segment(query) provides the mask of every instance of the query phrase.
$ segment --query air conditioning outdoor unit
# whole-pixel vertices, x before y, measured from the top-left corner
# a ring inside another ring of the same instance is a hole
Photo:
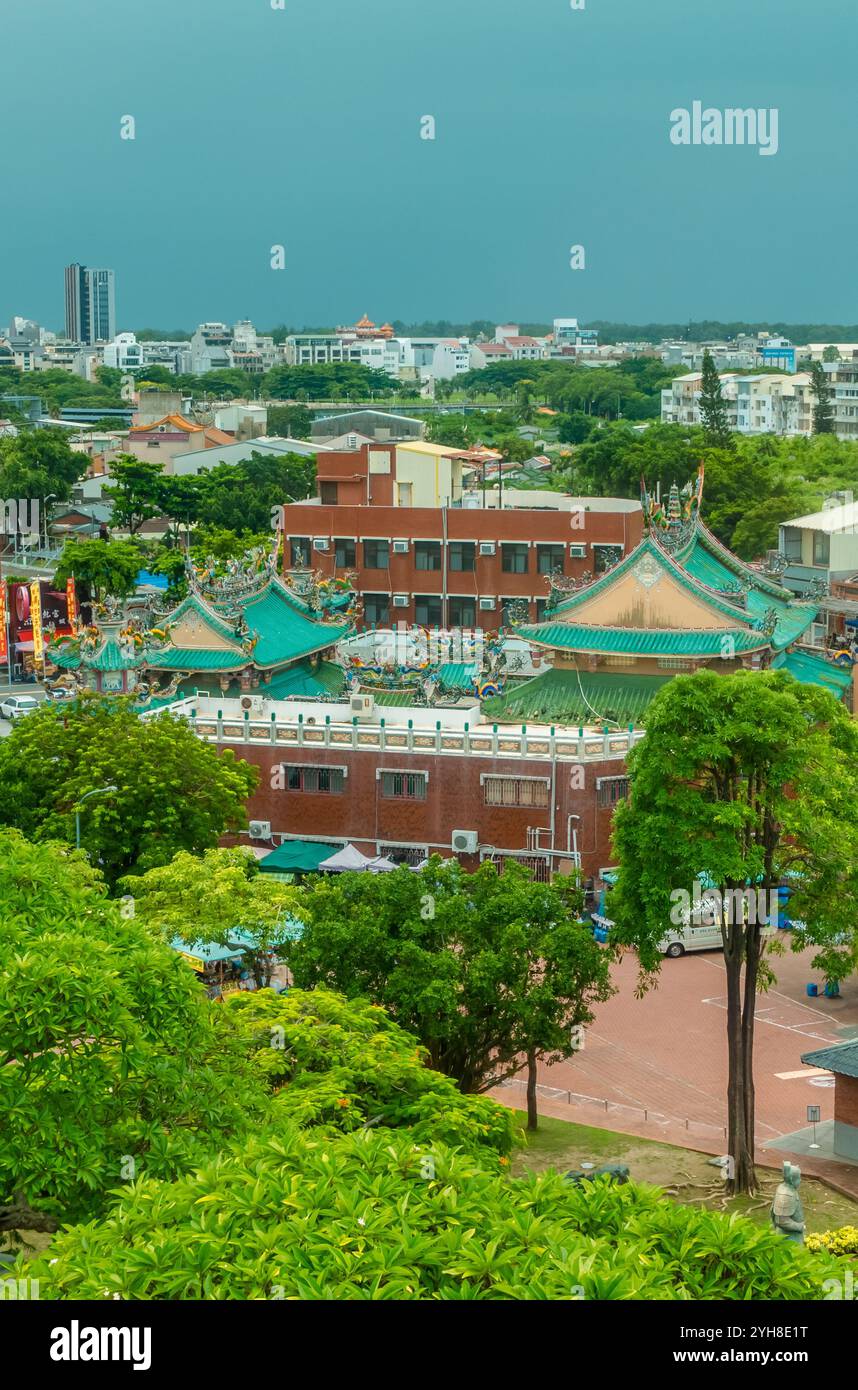
[[[251,821],[249,824],[249,835],[251,839],[260,840],[270,840],[272,836],[271,824],[267,821]]]
[[[313,544],[314,550],[322,552],[328,552],[330,545],[328,538],[315,538]]]
[[[265,709],[265,697],[257,696],[243,695],[240,702],[242,710],[247,713],[262,715]]]
[[[452,851],[457,854],[475,854],[479,847],[479,835],[478,831],[460,830],[453,830],[451,844]]]
[[[496,552],[496,546],[494,542],[479,542],[479,554],[482,556],[493,556]]]
[[[585,558],[587,554],[587,546],[584,544],[570,544],[569,549],[570,557],[577,558]]]
[[[392,545],[393,553],[398,554],[407,554],[409,551],[409,542],[406,540],[394,540]]]
[[[495,610],[496,606],[496,600],[492,597],[479,598],[479,607],[481,611]]]
[[[405,594],[395,594],[393,597],[393,606],[401,608],[408,607],[410,602],[409,595]]]
[[[364,721],[370,719],[374,711],[375,703],[374,695],[369,694],[357,694],[350,697],[350,708],[353,717],[357,717],[359,721]]]

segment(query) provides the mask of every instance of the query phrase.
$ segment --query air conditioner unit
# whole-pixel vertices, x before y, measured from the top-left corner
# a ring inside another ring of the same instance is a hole
[[[249,824],[249,835],[251,839],[260,840],[271,840],[272,836],[271,824],[267,821],[251,821]]]
[[[401,608],[409,606],[410,602],[409,594],[395,594],[393,597],[393,606]]]
[[[587,554],[587,548],[586,544],[570,544],[569,549],[570,558],[585,558]]]
[[[406,540],[394,540],[392,546],[393,553],[398,554],[407,554],[409,551],[409,542]]]
[[[496,600],[492,597],[479,598],[479,609],[482,611],[492,611],[496,609]]]
[[[452,851],[456,854],[475,854],[479,847],[479,833],[475,831],[453,830],[451,844]]]
[[[240,702],[241,707],[244,712],[256,714],[260,715],[264,713],[265,707],[265,698],[260,696],[255,696],[243,695]]]
[[[369,694],[357,694],[350,697],[350,709],[353,717],[357,717],[359,721],[368,720],[373,715],[375,704],[375,699],[373,695]]]
[[[496,546],[494,542],[479,542],[479,554],[482,556],[492,556],[496,554]]]
[[[331,546],[328,538],[314,538],[313,545],[314,550],[322,552],[327,552]]]

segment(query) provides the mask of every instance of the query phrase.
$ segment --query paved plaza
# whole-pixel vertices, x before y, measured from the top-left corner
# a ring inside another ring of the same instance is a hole
[[[636,998],[637,958],[630,952],[614,970],[618,995],[598,1008],[595,1021],[587,1031],[583,1050],[568,1062],[541,1069],[541,1086],[592,1098],[588,1103],[576,1102],[574,1118],[610,1128],[615,1120],[630,1128],[638,1118],[649,1124],[655,1115],[669,1118],[671,1130],[687,1122],[689,1137],[709,1138],[717,1148],[718,1130],[725,1125],[727,1072],[725,970],[719,952],[703,952],[664,962],[657,987],[640,999]],[[813,952],[789,954],[772,961],[779,983],[758,1000],[755,1058],[758,1145],[793,1132],[806,1125],[806,1107],[819,1104],[823,1122],[833,1119],[833,1078],[801,1063],[801,1054],[858,1036],[858,980],[848,980],[839,999],[822,997],[822,977],[809,966]],[[808,998],[805,985],[812,980],[820,986],[820,998]]]

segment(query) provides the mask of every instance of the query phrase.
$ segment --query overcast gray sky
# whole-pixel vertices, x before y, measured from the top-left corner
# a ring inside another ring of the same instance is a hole
[[[357,318],[546,319],[557,315],[647,321],[696,317],[858,321],[855,261],[858,227],[856,72],[858,5],[852,0],[589,0],[580,11],[567,0],[285,0],[282,11],[261,0],[0,0],[4,116],[0,152],[0,324],[17,312],[58,328],[62,323],[62,268],[70,260],[116,268],[119,327],[193,327],[200,319],[252,317],[258,325],[349,322]],[[697,100],[711,108],[778,108],[778,153],[763,157],[757,147],[672,145],[670,113]],[[286,270],[270,269],[271,246],[284,245]],[[571,245],[585,247],[585,270],[570,269]],[[421,140],[421,117],[435,118],[435,140]],[[131,115],[136,139],[120,139],[120,118]]]

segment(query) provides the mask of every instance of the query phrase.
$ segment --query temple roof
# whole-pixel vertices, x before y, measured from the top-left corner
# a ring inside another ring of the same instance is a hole
[[[501,722],[553,722],[583,726],[592,725],[594,720],[621,723],[639,723],[642,715],[661,688],[674,677],[670,674],[641,676],[607,672],[592,672],[553,668],[529,680],[508,686],[505,694],[484,701],[483,708],[487,718]]]
[[[720,656],[723,638],[732,638],[735,653],[769,648],[777,652],[796,642],[813,622],[819,609],[815,605],[798,602],[789,592],[733,557],[699,521],[684,546],[672,552],[657,536],[650,532],[629,555],[591,584],[581,588],[550,611],[548,623],[521,626],[520,635],[540,645],[566,650],[657,655]],[[632,603],[622,582],[630,578],[642,595],[664,585],[660,620],[656,625],[645,621],[643,601]],[[675,640],[666,644],[664,634],[673,630],[671,605],[667,600],[672,589],[676,600]],[[692,601],[694,620],[678,611],[680,593]],[[598,619],[590,619],[589,608],[598,613]],[[612,608],[612,590],[616,595],[616,606]]]
[[[258,592],[236,599],[231,611],[192,592],[169,617],[169,640],[163,649],[150,655],[147,663],[152,669],[225,672],[251,666],[261,669],[272,669],[293,663],[330,647],[347,635],[351,628],[348,621],[325,622],[313,615],[307,604],[291,593],[277,577],[271,577]]]
[[[763,632],[742,628],[680,629],[643,629],[557,623],[530,625],[518,629],[519,633],[538,645],[560,650],[620,655],[625,653],[654,657],[722,656],[726,643],[732,643],[732,651],[739,653],[756,651],[769,647],[769,639]]]

